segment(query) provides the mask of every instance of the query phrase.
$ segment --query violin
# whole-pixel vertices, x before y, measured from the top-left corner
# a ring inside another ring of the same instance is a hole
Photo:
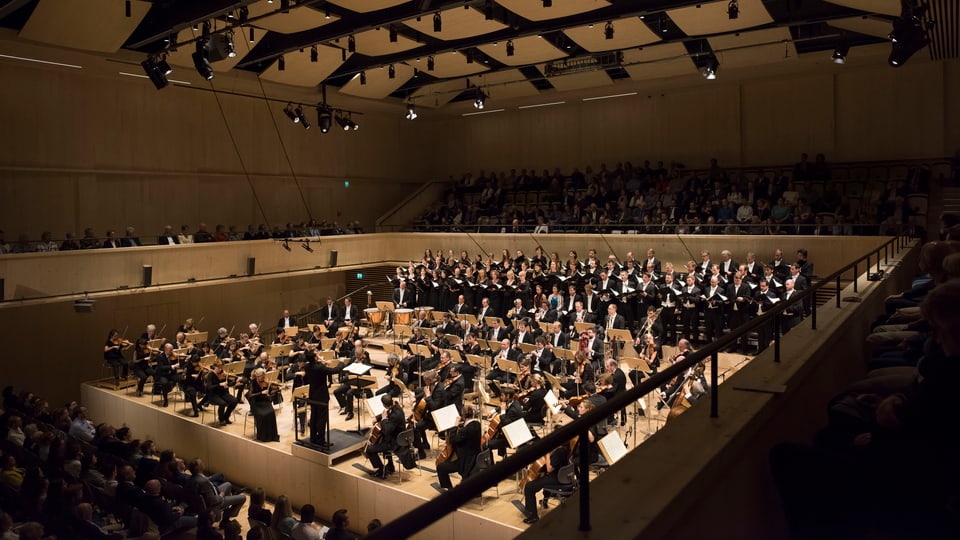
[[[118,337],[111,339],[111,343],[115,346],[127,348],[133,344],[128,340],[124,339],[118,336]]]

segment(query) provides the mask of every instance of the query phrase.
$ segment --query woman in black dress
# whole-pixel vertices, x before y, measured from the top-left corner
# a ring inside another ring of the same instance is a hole
[[[276,442],[280,440],[277,427],[276,416],[273,406],[273,400],[270,394],[270,385],[266,380],[266,373],[264,369],[258,368],[252,372],[249,389],[247,396],[255,422],[257,440],[263,442]]]

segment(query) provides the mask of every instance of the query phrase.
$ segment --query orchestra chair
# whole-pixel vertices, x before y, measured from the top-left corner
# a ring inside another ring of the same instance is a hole
[[[252,410],[253,410],[252,402],[249,393],[244,394],[244,399],[246,402],[248,407],[244,414],[243,431],[243,435],[246,436],[246,432],[249,419],[253,416]],[[256,426],[256,422],[254,422],[254,439],[257,435]]]
[[[550,488],[543,488],[543,497],[541,501],[541,505],[544,509],[548,507],[548,499],[553,498],[562,501],[574,494],[577,487],[576,470],[574,464],[567,464],[558,470],[558,480],[564,487]]]
[[[399,433],[397,437],[397,448],[398,452],[402,448],[406,448],[412,453],[416,468],[420,476],[422,476],[422,470],[420,467],[418,454],[413,447],[414,433],[414,429],[411,428]],[[402,471],[403,467],[398,458],[395,468],[398,478],[398,483],[402,484]]]
[[[259,529],[262,535],[263,540],[276,540],[276,536],[273,531],[268,524],[258,520],[248,518],[248,524],[250,530]]]
[[[493,450],[488,448],[488,449],[481,451],[477,456],[476,463],[469,476],[471,476],[478,474],[494,465],[493,454]],[[482,491],[479,496],[481,511],[484,506],[484,494]],[[499,487],[499,483],[497,483],[492,487],[496,490],[497,498],[500,498]]]
[[[305,434],[306,430],[306,416],[308,407],[305,401],[300,401],[298,406],[298,399],[307,399],[309,395],[309,385],[303,385],[293,389],[291,396],[291,401],[293,402],[294,414],[294,420],[295,436],[299,426],[301,434]]]

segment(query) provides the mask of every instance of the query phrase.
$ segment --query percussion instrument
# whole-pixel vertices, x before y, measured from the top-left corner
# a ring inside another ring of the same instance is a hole
[[[410,325],[413,320],[413,309],[397,309],[394,311],[395,315],[395,324],[402,325]]]
[[[419,311],[421,311],[426,312],[427,316],[425,317],[429,320],[431,316],[431,312],[434,311],[435,308],[431,306],[422,306],[415,308]]]
[[[367,319],[371,325],[380,325],[383,321],[384,313],[377,308],[368,308],[364,310]]]

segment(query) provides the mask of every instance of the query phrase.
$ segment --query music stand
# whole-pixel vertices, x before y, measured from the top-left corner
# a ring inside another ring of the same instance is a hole
[[[615,343],[614,348],[614,357],[616,358],[621,355],[618,354],[620,348],[632,342],[632,335],[629,330],[611,328],[606,330],[606,335],[614,342],[619,342],[619,348]],[[636,351],[634,350],[632,356],[636,357]],[[632,350],[632,343],[631,345],[630,344]]]
[[[283,333],[290,337],[295,338],[297,335],[299,331],[299,327],[293,326],[291,327],[287,327],[283,328]]]
[[[514,361],[506,359],[498,359],[498,364],[501,370],[507,372],[511,373],[516,376],[519,375],[520,369],[518,363]]]
[[[538,321],[538,324],[544,334],[549,334],[551,329],[552,329],[552,324],[550,323],[545,322],[541,321]]]
[[[598,445],[602,454],[606,461],[611,466],[621,459],[628,451],[616,431],[612,431],[598,441]]]
[[[640,371],[649,377],[653,370],[645,358],[633,357],[625,357],[621,359],[631,370]],[[637,409],[638,405],[643,411],[648,420],[648,432],[651,428],[651,417],[644,412],[649,409],[650,401],[653,392],[646,395],[648,401],[646,407],[642,402],[643,397],[634,401],[633,420],[633,425],[634,447],[636,447],[637,421],[638,412]],[[637,381],[629,380],[635,386],[639,384],[639,377]]]
[[[524,343],[518,343],[518,346],[524,354],[529,354],[535,351],[538,347],[534,344]]]
[[[596,326],[594,323],[586,322],[574,322],[574,326],[578,334],[588,330],[592,329]]]
[[[185,339],[190,341],[197,345],[201,343],[206,342],[208,337],[208,332],[196,332],[192,333],[185,333]]]
[[[448,312],[440,311],[434,311],[430,312],[430,318],[435,322],[442,322],[444,318],[444,316],[448,314]]]
[[[348,374],[347,384],[350,385],[349,375],[354,375],[355,386],[358,390],[357,395],[357,433],[362,435],[361,420],[362,415],[361,402],[363,398],[363,389],[365,385],[361,385],[361,376],[368,375],[372,368],[370,365],[365,364],[358,362],[354,362],[342,369],[342,371]]]
[[[479,322],[476,316],[472,314],[467,313],[459,315],[462,319],[467,321],[471,326],[480,326]]]

